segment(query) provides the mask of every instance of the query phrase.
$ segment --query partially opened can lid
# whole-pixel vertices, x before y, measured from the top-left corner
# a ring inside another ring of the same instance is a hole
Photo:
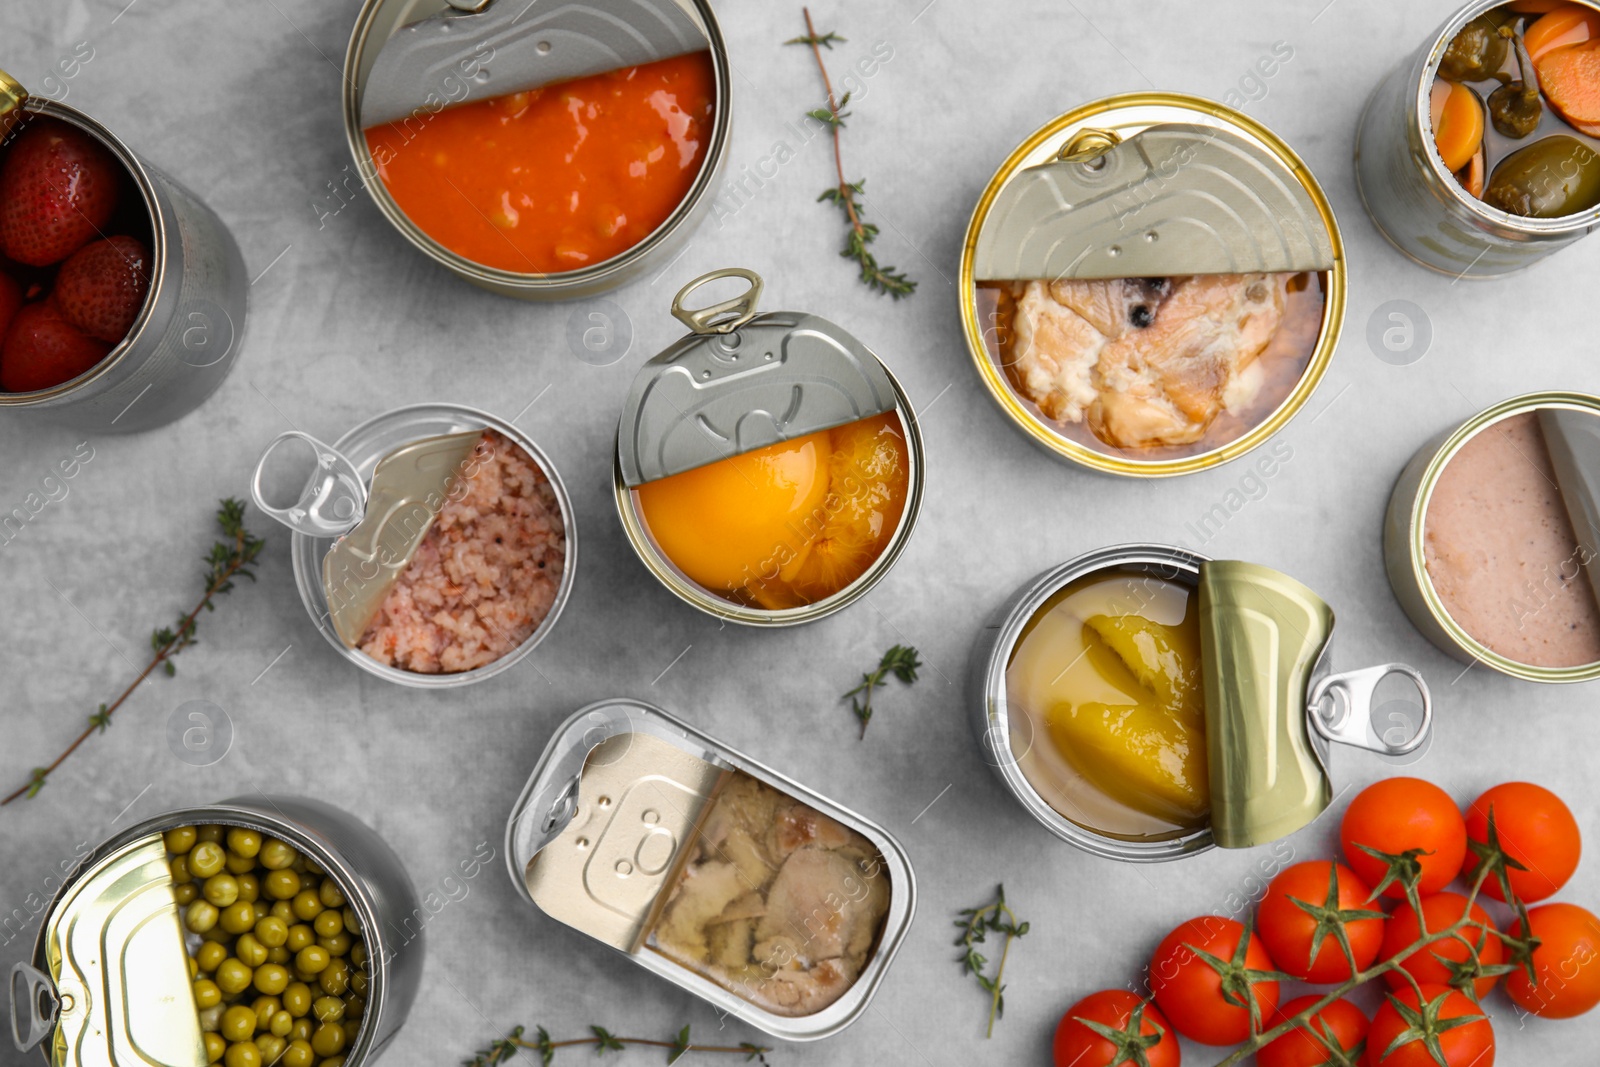
[[[887,373],[876,355],[841,327],[819,316],[795,312],[755,312],[763,283],[753,271],[726,268],[690,281],[674,298],[672,310],[693,331],[647,362],[637,374],[624,405],[617,436],[617,458],[624,482],[630,488],[761,447],[895,410],[896,396]],[[742,296],[701,309],[685,309],[683,301],[694,289],[723,278],[743,278],[751,286]]]

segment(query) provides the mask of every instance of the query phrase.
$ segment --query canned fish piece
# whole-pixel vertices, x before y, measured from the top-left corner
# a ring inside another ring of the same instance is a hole
[[[902,388],[877,356],[839,326],[814,314],[757,311],[762,281],[753,271],[727,268],[695,279],[676,294],[671,312],[693,331],[644,364],[633,382],[619,422],[614,467],[614,497],[628,539],[650,572],[684,602],[718,618],[754,626],[789,626],[825,617],[860,599],[887,573],[902,552],[920,512],[924,477],[923,445],[916,417]],[[743,280],[749,287],[741,295],[697,310],[684,306],[692,291],[724,278]]]
[[[1600,46],[1580,35],[1553,32],[1541,13],[1522,14],[1504,0],[1474,0],[1456,13],[1376,87],[1366,105],[1357,133],[1355,156],[1358,189],[1377,228],[1397,249],[1423,266],[1456,276],[1491,277],[1516,271],[1578,240],[1600,220],[1600,114],[1586,115],[1581,101],[1600,92],[1556,53],[1572,45],[1571,57]],[[1586,20],[1600,31],[1600,6],[1578,0],[1573,11],[1591,10]]]
[[[177,419],[211,396],[232,368],[245,322],[247,275],[238,247],[220,219],[192,193],[140,158],[107,128],[72,106],[28,95],[22,86],[0,71],[0,128],[5,134],[4,160],[34,137],[88,141],[70,151],[105,158],[84,160],[84,185],[103,180],[99,167],[115,168],[114,198],[93,191],[83,248],[44,250],[30,263],[10,263],[18,301],[36,289],[52,292],[51,313],[43,301],[31,300],[5,319],[22,330],[24,325],[55,353],[47,367],[25,358],[17,340],[9,343],[10,358],[0,358],[0,390],[0,408],[25,412],[82,430],[116,433],[146,430]],[[57,290],[64,275],[99,284],[105,282],[109,263],[112,281],[121,286],[129,274],[142,279],[143,297],[135,293],[114,312],[70,307]],[[7,277],[0,275],[0,309],[6,306]]]
[[[453,36],[514,0],[485,3],[366,0],[356,21],[344,63],[343,108],[345,131],[360,180],[391,224],[428,257],[464,279],[498,293],[533,300],[569,299],[607,291],[673,259],[710,208],[731,140],[731,84],[726,49],[707,0],[687,0],[675,6],[700,39],[691,51],[651,44],[659,34],[636,29],[641,19],[660,31],[656,2],[571,3],[532,9],[452,64],[434,63],[432,81],[415,94],[429,102],[396,121],[375,112],[378,124],[363,119],[368,79],[390,39],[407,33],[422,17],[457,10],[445,24]],[[550,76],[515,80],[531,55]],[[581,127],[567,102],[575,98],[587,103]],[[639,47],[662,58],[634,65]],[[669,97],[670,115],[656,110],[662,97]]]
[[[1331,207],[1312,174],[1288,146],[1259,123],[1221,104],[1176,93],[1137,93],[1098,100],[1052,120],[1022,143],[999,168],[979,199],[966,231],[961,264],[962,319],[967,346],[985,388],[1011,421],[1046,452],[1093,469],[1138,478],[1206,470],[1244,454],[1274,435],[1305,404],[1326,369],[1338,339],[1345,305],[1346,269],[1341,237]]]
[[[735,1017],[787,1041],[807,1041],[834,1034],[863,1015],[907,933],[915,908],[915,879],[905,851],[886,830],[650,705],[620,698],[583,707],[557,729],[511,813],[505,837],[509,872],[522,897],[553,918],[619,950],[636,963]]]
[[[1600,397],[1576,392],[1543,392],[1508,399],[1438,434],[1421,447],[1399,475],[1386,510],[1383,539],[1386,570],[1396,597],[1415,626],[1438,648],[1462,662],[1480,663],[1508,676],[1536,682],[1574,682],[1600,678],[1600,603],[1596,557],[1600,552],[1600,510],[1596,509],[1594,478],[1600,469]]]
[[[294,530],[291,560],[305,609],[329,642],[350,662],[381,678],[414,688],[446,688],[487,680],[529,655],[553,628],[570,595],[576,571],[576,537],[572,505],[555,466],[534,442],[509,422],[470,407],[441,403],[395,408],[352,429],[331,446],[296,431],[282,435],[264,451],[252,480],[252,495],[263,511]],[[280,508],[267,499],[263,482],[270,456],[291,437],[309,445],[316,456],[311,474],[294,505]]]
[[[312,1037],[300,1038],[322,1063],[339,1056],[350,1067],[374,1061],[402,1024],[418,992],[423,966],[422,929],[412,929],[422,907],[399,858],[370,828],[338,808],[307,798],[254,796],[165,813],[113,836],[84,857],[47,904],[31,958],[12,967],[12,1037],[20,1052],[37,1046],[54,1067],[161,1065],[165,1067],[201,1067],[220,1058],[207,1053],[215,1043],[250,1041],[252,1036],[233,1033],[222,1002],[203,1008],[198,999],[216,993],[229,964],[240,964],[248,980],[270,973],[261,942],[249,946],[263,955],[251,972],[236,957],[199,971],[214,972],[218,982],[191,982],[202,946],[222,943],[201,938],[193,919],[180,916],[180,889],[196,890],[199,880],[196,835],[205,826],[232,835],[243,830],[258,849],[271,840],[286,865],[263,874],[318,872],[317,911],[339,916],[339,931],[311,944],[321,956],[303,958],[321,996],[343,987],[337,1007],[290,1012]],[[205,883],[206,896],[190,893],[216,923],[215,888],[236,891],[246,874],[227,867]],[[244,840],[208,845],[219,869]],[[185,833],[187,851],[172,852],[168,844]],[[247,956],[242,935],[227,950]],[[321,980],[330,971],[338,981]]]
[[[1333,741],[1398,758],[1419,749],[1431,730],[1431,701],[1426,684],[1414,669],[1398,662],[1339,674],[1331,673],[1332,610],[1313,592],[1287,576],[1256,564],[1212,560],[1187,550],[1159,545],[1124,545],[1091,552],[1045,572],[1018,590],[991,618],[973,653],[973,725],[986,760],[1025,809],[1055,836],[1097,856],[1137,862],[1168,861],[1212,848],[1244,848],[1286,836],[1312,821],[1332,802],[1328,747]],[[1374,692],[1390,674],[1411,680],[1421,696],[1421,712],[1412,730],[1379,734],[1371,719]]]

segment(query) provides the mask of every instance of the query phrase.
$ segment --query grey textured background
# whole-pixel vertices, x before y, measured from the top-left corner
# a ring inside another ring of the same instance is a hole
[[[507,811],[557,721],[608,694],[648,698],[887,826],[902,839],[920,873],[921,907],[907,944],[867,1015],[840,1037],[774,1053],[773,1064],[1043,1064],[1057,1016],[1082,994],[1131,982],[1159,937],[1184,917],[1230,908],[1258,888],[1272,849],[1139,869],[1083,857],[1028,821],[979,760],[966,727],[965,664],[982,618],[1022,580],[1076,553],[1121,540],[1172,541],[1285,569],[1323,593],[1339,610],[1341,667],[1400,657],[1420,666],[1438,694],[1438,741],[1416,769],[1466,801],[1496,781],[1531,777],[1561,792],[1596,842],[1600,797],[1591,769],[1600,738],[1594,688],[1544,688],[1461,667],[1420,639],[1397,607],[1380,569],[1379,523],[1393,477],[1425,437],[1497,400],[1534,388],[1600,389],[1591,335],[1599,238],[1502,282],[1453,283],[1402,260],[1363,215],[1349,164],[1356,120],[1368,90],[1451,11],[1451,0],[1165,3],[822,3],[813,14],[850,40],[828,58],[838,74],[882,40],[894,55],[857,93],[845,144],[848,174],[866,177],[882,256],[921,280],[916,296],[896,304],[868,293],[836,254],[844,233],[832,208],[812,203],[833,167],[821,138],[804,148],[733,217],[705,223],[681,261],[611,296],[633,320],[633,351],[608,368],[581,363],[564,341],[571,307],[526,305],[472,289],[416,255],[362,194],[334,215],[329,185],[349,173],[337,91],[355,0],[12,0],[0,15],[0,63],[33,88],[82,40],[95,55],[60,91],[208,201],[234,230],[255,279],[240,365],[197,414],[142,437],[93,437],[94,460],[0,556],[5,608],[0,782],[8,789],[56,752],[141,664],[149,631],[192,603],[217,497],[243,493],[256,453],[291,424],[328,440],[393,405],[447,398],[513,417],[552,455],[574,496],[583,562],[561,625],[526,664],[481,686],[433,695],[392,687],[349,667],[314,632],[291,581],[285,530],[270,528],[259,584],[225,598],[172,678],[150,680],[34,801],[0,810],[0,914],[22,906],[75,846],[162,810],[252,790],[302,791],[358,812],[394,845],[425,892],[487,840],[498,852]],[[1312,403],[1282,434],[1294,458],[1206,544],[1186,528],[1246,475],[1244,463],[1157,485],[1114,480],[1060,465],[1027,445],[980,390],[961,339],[954,283],[960,238],[973,201],[1006,152],[1049,117],[1103,94],[1155,86],[1215,96],[1249,89],[1252,67],[1280,40],[1295,53],[1245,108],[1287,138],[1322,179],[1342,222],[1352,271],[1345,341]],[[866,601],[820,624],[780,635],[718,628],[652,582],[624,542],[609,497],[614,417],[634,368],[681,331],[665,310],[675,288],[700,272],[730,264],[761,271],[773,304],[818,311],[845,325],[887,359],[922,412],[929,456],[926,511],[905,558]],[[452,1063],[517,1022],[575,1036],[592,1022],[632,1036],[661,1036],[691,1022],[696,1039],[759,1037],[681,992],[521,905],[498,859],[430,923],[424,993],[385,1061],[393,1067]],[[764,158],[820,93],[810,55],[779,43],[803,29],[798,6],[728,0],[717,5],[736,70],[730,178]],[[985,999],[954,963],[953,911],[986,899],[1000,879],[1033,932],[1010,955],[1008,1014],[984,1041]],[[0,510],[10,510],[84,437],[0,419]],[[1589,1062],[1600,1018],[1522,1026],[1498,996],[1492,1005],[1506,1064]],[[891,685],[863,743],[839,694],[894,641],[915,643],[929,667],[912,690]],[[199,770],[176,760],[164,739],[169,715],[192,698],[222,706],[237,734],[223,761]],[[1372,310],[1392,298],[1413,300],[1432,319],[1432,350],[1409,367],[1381,363],[1363,339]],[[1600,905],[1600,861],[1590,858],[1561,898]],[[1340,752],[1339,784],[1360,785],[1386,772],[1375,760]],[[1289,842],[1300,858],[1322,854],[1337,823],[1329,816]],[[0,964],[22,957],[23,938],[1,939]]]

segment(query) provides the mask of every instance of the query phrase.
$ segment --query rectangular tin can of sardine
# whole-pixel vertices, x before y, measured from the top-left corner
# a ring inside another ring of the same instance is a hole
[[[882,827],[714,739],[655,706],[618,698],[583,707],[558,728],[510,815],[506,836],[508,870],[522,897],[551,917],[623,952],[629,959],[725,1012],[781,1039],[803,1042],[833,1035],[863,1015],[909,930],[917,892],[910,862],[900,844]]]

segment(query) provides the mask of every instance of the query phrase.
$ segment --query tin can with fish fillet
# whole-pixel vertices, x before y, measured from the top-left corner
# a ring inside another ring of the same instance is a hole
[[[56,127],[81,134],[108,154],[111,166],[120,171],[113,208],[87,236],[97,238],[61,263],[8,262],[6,268],[23,287],[15,322],[31,309],[51,303],[63,273],[113,242],[124,262],[144,261],[134,268],[146,288],[135,317],[114,322],[110,331],[79,338],[73,348],[99,346],[85,364],[76,356],[60,357],[73,365],[0,392],[0,411],[28,413],[81,430],[111,433],[144,431],[171,422],[197,407],[219,387],[234,366],[245,321],[248,274],[234,239],[218,216],[192,193],[138,156],[109,129],[72,106],[27,94],[23,87],[0,71],[0,126],[6,153],[31,135]],[[58,317],[53,329],[105,328],[105,323],[70,322],[63,328]],[[15,373],[9,358],[0,380]],[[130,253],[128,241],[140,248]]]
[[[1346,264],[1337,222],[1321,187],[1298,156],[1264,125],[1219,103],[1176,93],[1146,92],[1097,100],[1052,120],[1027,138],[1003,163],[978,200],[965,234],[959,281],[964,336],[982,384],[1004,413],[1029,439],[1055,456],[1100,471],[1131,477],[1160,477],[1210,469],[1262,445],[1303,407],[1326,370],[1341,331],[1346,291]]]
[[[835,1034],[864,1014],[908,932],[916,904],[915,878],[905,850],[884,828],[646,703],[615,698],[581,708],[557,729],[511,813],[505,838],[509,873],[521,896],[551,918],[585,933],[721,1011],[786,1041],[808,1041]]]
[[[1416,670],[1399,662],[1339,673],[1331,673],[1332,610],[1315,593],[1288,576],[1254,563],[1212,560],[1179,547],[1134,543],[1083,554],[1028,581],[992,614],[973,651],[969,719],[985,760],[1026,811],[1056,837],[1096,856],[1132,862],[1171,861],[1216,847],[1245,848],[1282,838],[1313,821],[1335,797],[1327,763],[1331,742],[1359,747],[1391,759],[1407,758],[1427,742],[1431,727],[1431,702],[1426,684]],[[1378,726],[1373,715],[1378,686],[1392,675],[1411,682],[1421,700],[1409,721]]]
[[[200,988],[216,984],[194,982],[200,946],[217,941],[245,956],[238,927],[218,922],[218,908],[195,891],[201,879],[187,869],[205,832],[244,835],[286,866],[268,869],[261,852],[242,857],[225,838],[210,847],[230,895],[247,872],[253,873],[262,902],[272,898],[260,884],[282,871],[298,874],[320,909],[338,918],[338,932],[312,944],[316,974],[308,983],[320,998],[340,989],[343,1019],[319,1023],[349,1033],[325,1031],[312,1039],[353,1067],[375,1061],[404,1023],[420,988],[424,961],[423,910],[412,882],[396,854],[372,829],[347,812],[310,798],[256,795],[163,813],[117,834],[62,868],[61,882],[42,911],[42,922],[31,955],[10,970],[13,1042],[22,1053],[36,1046],[54,1067],[132,1067],[158,1063],[170,1067],[201,1067],[221,1059],[207,1050],[250,1041],[218,1000],[202,1006]],[[256,1047],[284,1049],[284,1036],[271,1036],[262,1016]],[[264,959],[253,967],[255,976],[268,972]],[[302,1011],[307,1031],[318,1021]]]
[[[347,661],[380,678],[413,688],[448,688],[488,680],[526,658],[554,627],[570,595],[576,571],[574,511],[556,466],[534,441],[508,421],[471,407],[437,402],[394,409],[357,426],[329,445],[296,430],[283,434],[264,449],[251,482],[256,506],[293,530],[292,566],[303,604],[320,632]],[[290,504],[272,500],[271,481],[283,482],[299,494]]]
[[[1508,399],[1436,435],[1419,449],[1397,478],[1387,509],[1382,538],[1389,582],[1408,618],[1434,645],[1455,659],[1534,682],[1578,682],[1600,678],[1600,415],[1600,397],[1576,392],[1543,392]]]
[[[1535,186],[1552,193],[1585,172],[1600,181],[1599,141],[1562,123],[1545,100],[1535,129],[1501,132],[1483,116],[1483,95],[1466,82],[1485,88],[1534,74],[1519,67],[1522,16],[1501,0],[1473,0],[1455,13],[1375,88],[1365,107],[1357,133],[1355,151],[1357,185],[1367,211],[1377,228],[1399,251],[1424,266],[1457,277],[1493,277],[1519,270],[1578,240],[1600,223],[1600,204],[1591,199],[1573,213],[1539,217],[1505,210],[1486,201],[1499,169],[1484,153],[1491,144],[1504,153],[1542,153],[1550,158],[1524,157],[1536,166],[1517,178],[1535,198],[1541,197]],[[1469,114],[1476,110],[1480,147],[1454,172],[1438,148],[1434,100],[1436,88],[1450,88],[1459,89]],[[1464,60],[1451,49],[1464,28],[1485,29],[1484,40],[1497,40],[1483,19],[1503,21],[1512,33],[1509,43],[1499,43],[1481,71],[1454,71]],[[1565,138],[1573,151],[1551,154],[1552,134]],[[1600,17],[1600,5],[1579,2]],[[1512,154],[1502,162],[1516,164]]]
[[[616,506],[629,541],[651,574],[680,600],[717,618],[751,626],[789,626],[824,618],[864,597],[899,559],[920,513],[925,475],[923,443],[915,414],[903,389],[876,354],[836,324],[814,314],[786,311],[757,312],[763,282],[752,270],[724,269],[696,278],[675,296],[671,312],[692,331],[643,365],[634,379],[618,425],[613,477]],[[685,306],[691,292],[727,281],[747,286],[739,295],[698,309]]]
[[[582,298],[612,289],[671,262],[712,207],[731,141],[731,69],[717,21],[708,0],[603,0],[536,7],[517,0],[366,0],[357,17],[344,62],[342,101],[345,132],[357,172],[353,180],[329,184],[328,203],[316,209],[324,224],[348,202],[354,184],[366,189],[390,224],[422,253],[462,279],[503,295],[542,301]],[[561,131],[551,124],[577,121],[569,102],[585,100],[583,125]],[[539,155],[558,143],[583,146],[549,158]],[[630,81],[638,88],[626,102],[615,94]]]

